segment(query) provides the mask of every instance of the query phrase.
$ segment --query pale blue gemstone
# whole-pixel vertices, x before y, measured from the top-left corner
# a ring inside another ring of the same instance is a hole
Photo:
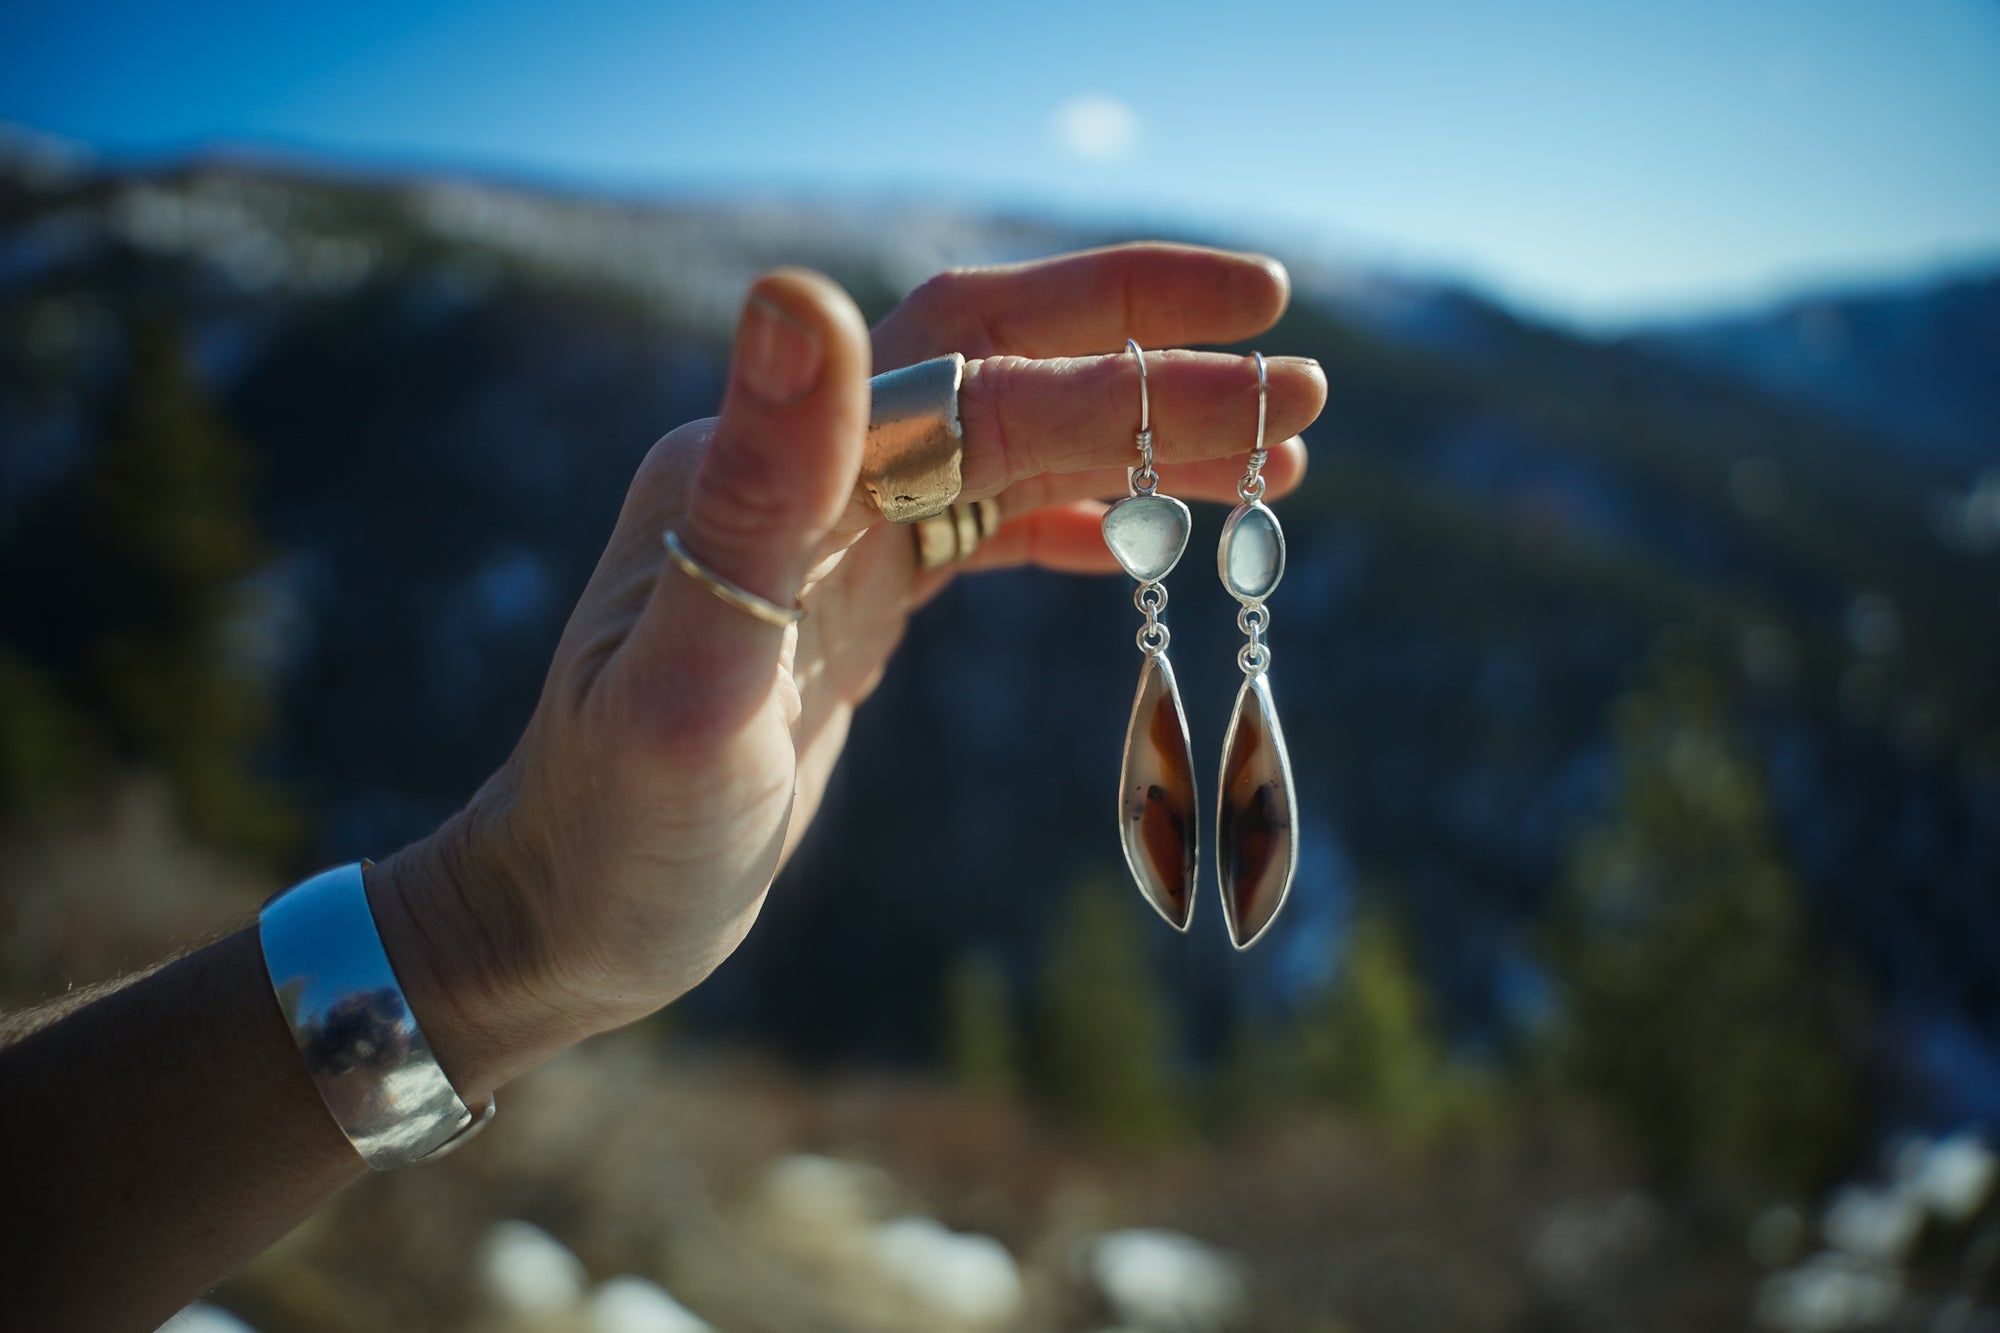
[[[1284,572],[1285,549],[1282,533],[1275,515],[1262,504],[1248,504],[1235,509],[1226,523],[1219,551],[1219,574],[1227,589],[1241,601],[1261,601],[1275,590]]]
[[[1144,584],[1160,580],[1176,565],[1186,547],[1191,529],[1191,517],[1186,505],[1174,498],[1158,495],[1131,496],[1112,505],[1102,519],[1102,531],[1107,547],[1130,576]]]

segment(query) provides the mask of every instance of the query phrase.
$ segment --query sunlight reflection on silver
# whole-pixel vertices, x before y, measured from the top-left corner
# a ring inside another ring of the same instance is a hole
[[[961,493],[964,440],[957,406],[966,358],[954,353],[874,376],[870,381],[871,405],[858,488],[876,510],[892,522],[909,524],[943,513]]]
[[[360,861],[325,871],[302,882],[267,903],[260,914],[260,936],[265,962],[280,1008],[315,1085],[337,1124],[372,1168],[386,1171],[430,1157],[479,1130],[493,1114],[490,1100],[476,1119],[450,1084],[416,1022],[384,950],[366,896]]]

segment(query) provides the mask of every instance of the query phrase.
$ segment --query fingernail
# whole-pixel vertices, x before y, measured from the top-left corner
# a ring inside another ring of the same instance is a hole
[[[1271,356],[1266,358],[1267,364],[1275,366],[1280,365],[1313,369],[1317,370],[1321,369],[1320,364],[1316,359],[1308,357],[1292,356]]]
[[[755,294],[746,301],[738,327],[734,355],[738,383],[769,406],[785,407],[804,397],[818,381],[823,361],[823,349],[814,334],[775,304]]]

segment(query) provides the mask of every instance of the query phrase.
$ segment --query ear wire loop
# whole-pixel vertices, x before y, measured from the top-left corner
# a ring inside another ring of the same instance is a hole
[[[1125,344],[1137,360],[1140,381],[1141,419],[1139,429],[1135,436],[1135,444],[1140,454],[1140,465],[1129,477],[1129,493],[1135,495],[1151,495],[1157,487],[1159,478],[1155,468],[1152,433],[1150,429],[1150,405],[1147,370],[1144,352],[1134,339],[1128,337]]]
[[[1261,352],[1253,352],[1258,384],[1258,412],[1256,442],[1248,458],[1245,476],[1239,486],[1239,497],[1246,502],[1260,500],[1265,490],[1265,482],[1260,474],[1268,456],[1265,439],[1268,407],[1268,385],[1266,364]]]

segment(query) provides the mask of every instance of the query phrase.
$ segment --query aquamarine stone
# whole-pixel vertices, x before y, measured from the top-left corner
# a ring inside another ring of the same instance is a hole
[[[1129,575],[1143,584],[1163,579],[1178,562],[1188,543],[1192,520],[1187,506],[1175,498],[1155,494],[1128,497],[1113,504],[1102,518],[1102,530],[1107,547]]]
[[[1218,552],[1219,574],[1226,588],[1242,602],[1261,602],[1274,591],[1283,576],[1285,559],[1284,539],[1276,516],[1260,502],[1238,506],[1226,521]]]

